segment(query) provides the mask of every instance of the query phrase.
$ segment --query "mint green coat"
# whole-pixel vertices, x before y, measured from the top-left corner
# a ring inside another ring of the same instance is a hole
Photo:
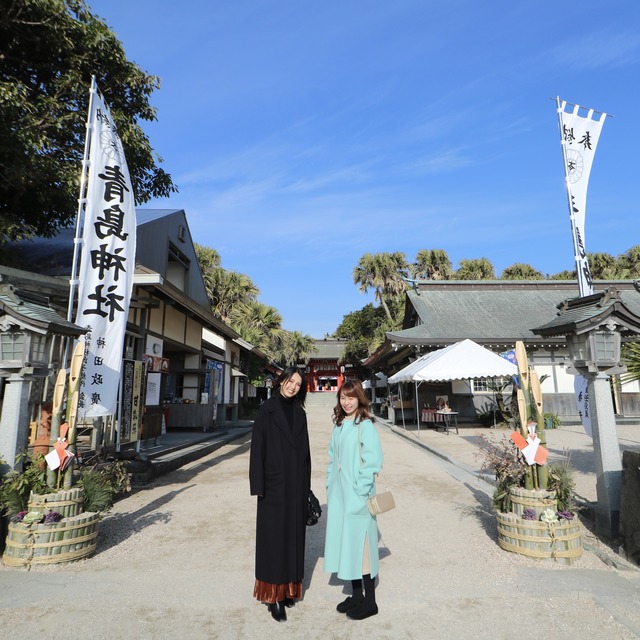
[[[379,564],[377,520],[370,513],[367,506],[367,497],[375,492],[375,476],[381,469],[383,456],[377,429],[370,419],[360,422],[360,434],[362,462],[358,450],[358,426],[351,420],[345,420],[342,425],[334,427],[328,448],[329,458],[326,483],[327,499],[327,511],[324,568],[325,572],[336,573],[340,579],[352,580],[362,578],[362,563],[365,541],[368,535],[371,574],[374,578],[378,573]]]

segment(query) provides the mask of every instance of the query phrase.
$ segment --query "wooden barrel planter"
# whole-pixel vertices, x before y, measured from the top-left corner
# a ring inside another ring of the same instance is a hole
[[[36,494],[31,492],[28,503],[28,510],[34,512],[45,514],[51,511],[57,512],[65,518],[79,515],[83,511],[84,501],[83,488],[78,487],[47,494]]]
[[[521,517],[526,509],[533,509],[536,513],[536,518],[539,518],[543,511],[547,509],[557,510],[557,502],[555,492],[551,492],[544,490],[529,490],[519,487],[512,487],[509,489],[511,504],[511,511]]]
[[[515,513],[497,513],[498,531],[498,543],[500,547],[506,550],[537,559],[552,559],[569,564],[575,559],[581,556],[583,551],[581,542],[580,523],[576,521],[560,521],[556,523],[549,523],[532,520],[525,520]]]
[[[85,512],[80,514],[65,518],[56,523],[47,524],[41,523],[37,524],[9,523],[5,550],[2,559],[6,566],[17,567],[62,563],[87,557],[95,551],[97,543],[99,513]]]

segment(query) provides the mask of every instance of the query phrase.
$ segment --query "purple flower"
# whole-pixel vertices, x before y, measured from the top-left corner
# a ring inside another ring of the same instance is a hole
[[[55,523],[60,521],[63,517],[60,513],[52,511],[49,511],[45,516],[44,523],[46,524],[50,524]]]
[[[11,523],[18,523],[23,521],[24,516],[29,512],[25,511],[21,511],[17,513],[11,518]]]
[[[570,521],[574,519],[574,514],[569,511],[565,510],[563,511],[559,511],[558,514],[559,519],[562,519]]]
[[[534,521],[538,519],[537,513],[534,509],[528,508],[529,509],[525,509],[521,517],[525,520],[530,520]]]

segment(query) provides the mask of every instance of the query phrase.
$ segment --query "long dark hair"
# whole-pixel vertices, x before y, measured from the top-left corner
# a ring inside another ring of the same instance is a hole
[[[295,366],[287,366],[280,374],[277,379],[274,390],[280,392],[280,387],[296,373],[301,376],[302,381],[300,389],[294,398],[302,407],[304,407],[307,391],[307,383],[306,376],[303,370],[300,369]]]
[[[369,401],[359,380],[351,380],[343,383],[337,393],[337,404],[333,411],[333,420],[336,425],[340,426],[346,417],[346,415],[340,403],[340,396],[343,394],[348,397],[354,397],[358,399],[358,405],[354,422],[359,423],[366,419],[375,420],[369,411]]]

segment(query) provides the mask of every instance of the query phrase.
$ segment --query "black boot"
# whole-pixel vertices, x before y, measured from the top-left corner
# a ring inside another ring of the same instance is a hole
[[[352,590],[352,595],[347,598],[342,602],[338,604],[336,608],[338,612],[345,613],[362,603],[364,598],[362,588],[362,579],[351,580]]]
[[[370,574],[363,576],[364,590],[364,597],[360,604],[349,610],[346,615],[351,619],[356,620],[361,620],[377,614],[378,612],[378,608],[375,599],[375,578],[372,578]]]
[[[276,621],[281,622],[287,620],[286,612],[284,604],[284,601],[279,601],[275,603],[267,605],[272,616]]]

